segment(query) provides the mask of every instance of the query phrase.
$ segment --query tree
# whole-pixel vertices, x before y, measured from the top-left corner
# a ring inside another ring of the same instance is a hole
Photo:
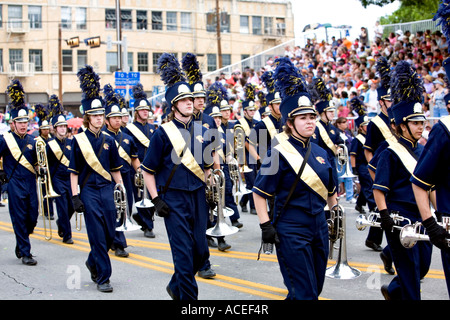
[[[438,8],[440,0],[401,0],[400,8],[394,12],[390,15],[382,17],[380,19],[381,24],[389,24],[400,23],[423,20],[432,19]],[[362,5],[366,8],[368,5],[372,5],[383,6],[394,2],[396,0],[360,0]]]

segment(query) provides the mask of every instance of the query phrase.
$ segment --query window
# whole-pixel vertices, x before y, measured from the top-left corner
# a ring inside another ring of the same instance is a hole
[[[106,55],[106,68],[107,66],[106,72],[113,72],[117,71],[118,66],[117,63],[117,52],[107,52]]]
[[[62,71],[71,72],[73,71],[73,63],[72,54],[72,50],[62,50]]]
[[[0,49],[0,72],[3,72],[4,71],[3,64],[3,49]]]
[[[230,15],[226,12],[221,12],[220,15],[220,31],[225,33],[229,33],[230,29]],[[208,32],[216,32],[217,28],[217,21],[216,16],[217,16],[215,12],[210,12],[208,13],[207,14],[207,25],[206,27]]]
[[[286,29],[285,20],[284,18],[277,18],[276,21],[277,34],[278,36],[283,35],[283,37],[286,33]]]
[[[231,55],[229,54],[222,54],[222,65],[225,66],[231,65]]]
[[[230,31],[230,15],[226,12],[221,12],[220,15],[220,28],[222,33],[229,33]]]
[[[71,8],[69,7],[61,7],[61,28],[64,29],[71,29],[71,19],[72,21],[71,14]]]
[[[121,10],[121,28],[125,30],[132,30],[132,17],[131,10]]]
[[[162,54],[163,53],[153,53],[152,56],[152,62],[153,66],[152,69],[153,73],[157,73],[157,70],[158,60]]]
[[[148,54],[147,52],[138,52],[137,55],[137,71],[142,72],[147,72],[149,71],[149,67]]]
[[[34,63],[34,71],[38,72],[42,72],[43,70],[43,59],[42,50],[40,49],[30,49],[29,52],[29,61],[30,63]]]
[[[22,28],[22,6],[18,5],[8,5],[8,23],[11,27],[16,28]]]
[[[249,17],[247,16],[240,16],[240,33],[247,34],[249,33]]]
[[[166,12],[167,32],[168,31],[177,31],[177,12]]]
[[[147,30],[147,11],[138,10],[136,14],[137,22],[137,30]]]
[[[153,11],[152,14],[152,30],[162,30],[162,12],[158,11]]]
[[[133,54],[132,52],[128,52],[127,55],[127,62],[129,70],[127,71],[132,72],[134,68],[133,67]]]
[[[271,17],[264,17],[264,34],[268,35],[272,35],[274,34],[273,29],[273,18]]]
[[[190,32],[191,30],[191,13],[187,12],[183,12],[179,13],[181,14],[180,21],[181,19],[181,31],[184,32]]]
[[[2,21],[3,23],[3,17],[2,10],[3,12],[3,7],[0,3],[0,28],[4,27],[3,26]]]
[[[41,29],[42,27],[42,7],[40,6],[29,6],[28,9],[28,17],[31,29]]]
[[[76,26],[77,30],[86,30],[87,28],[87,9],[85,8],[76,8],[75,16]]]
[[[87,55],[87,50],[78,50],[77,53],[77,66],[78,70],[84,67],[88,64]]]
[[[253,16],[252,19],[252,33],[255,35],[261,35],[262,33],[262,18],[258,16]]]
[[[106,29],[115,29],[116,27],[116,13],[114,9],[105,9],[105,25]]]
[[[207,54],[207,71],[215,71],[217,68],[217,63],[216,54]]]
[[[23,61],[23,50],[21,49],[9,49],[9,63],[12,69],[13,68],[14,68],[16,63],[22,63]]]

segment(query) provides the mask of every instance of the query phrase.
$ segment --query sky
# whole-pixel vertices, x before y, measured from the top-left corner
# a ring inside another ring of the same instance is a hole
[[[294,17],[295,31],[297,39],[303,29],[307,24],[320,23],[329,23],[333,26],[348,25],[352,26],[349,37],[352,40],[359,36],[361,27],[363,26],[369,29],[369,38],[373,39],[373,28],[377,19],[383,16],[390,14],[399,8],[401,2],[397,1],[391,4],[381,7],[373,5],[364,8],[359,0],[291,0]]]

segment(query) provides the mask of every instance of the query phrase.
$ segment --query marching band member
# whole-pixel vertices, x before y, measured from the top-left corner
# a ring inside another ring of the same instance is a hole
[[[127,215],[131,217],[133,205],[133,190],[134,180],[133,169],[137,172],[140,168],[140,163],[138,157],[137,147],[132,136],[122,132],[121,127],[123,113],[120,108],[120,95],[115,93],[111,85],[105,85],[103,90],[105,97],[105,117],[106,127],[104,131],[115,139],[117,145],[122,166],[120,170],[127,197],[128,210]],[[126,239],[123,231],[116,231],[116,235],[111,248],[115,253],[116,256],[123,257],[128,257],[129,255],[125,249],[127,246]],[[122,225],[122,221],[118,221],[118,226]]]
[[[135,111],[133,123],[128,123],[126,127],[121,131],[133,137],[138,149],[138,158],[141,164],[147,152],[151,138],[155,130],[155,126],[148,123],[149,114],[151,110],[149,101],[147,99],[147,95],[144,90],[142,84],[139,83],[133,87],[133,96],[135,100]],[[137,213],[132,216],[141,227],[144,232],[144,236],[150,238],[156,237],[153,231],[154,225],[154,207],[150,208],[137,208]],[[137,188],[135,185],[133,188],[134,199],[141,200],[144,194],[144,191],[140,197]]]
[[[239,164],[243,166],[244,170],[249,169],[248,172],[244,172],[245,181],[247,190],[251,190],[257,173],[257,169],[259,160],[254,158],[255,155],[251,155],[249,151],[249,144],[250,136],[254,136],[254,126],[258,123],[254,118],[256,110],[255,102],[256,94],[256,89],[254,85],[250,83],[247,83],[244,88],[245,99],[242,103],[243,113],[245,115],[236,121],[234,127],[235,132],[238,125],[243,128],[245,135],[245,145],[242,155],[238,155]],[[247,212],[247,203],[249,203],[251,214],[256,214],[253,198],[250,194],[246,194],[241,197],[239,203],[243,212]],[[240,156],[244,159],[239,159]]]
[[[69,167],[72,193],[72,202],[76,212],[84,212],[87,233],[91,248],[86,265],[91,274],[91,279],[97,283],[97,289],[102,292],[112,292],[113,288],[109,281],[112,271],[111,263],[108,252],[113,242],[115,234],[117,212],[114,200],[112,179],[117,183],[122,183],[120,171],[121,163],[115,139],[101,131],[104,124],[104,103],[100,95],[100,87],[99,78],[91,66],[86,66],[77,73],[83,93],[82,105],[84,112],[84,124],[86,130],[74,136]]]
[[[393,143],[381,153],[378,162],[373,188],[374,197],[380,213],[381,226],[385,233],[396,269],[397,275],[388,286],[384,285],[381,289],[383,296],[387,299],[420,300],[420,279],[424,277],[428,271],[431,260],[431,244],[422,241],[412,248],[406,249],[400,242],[398,229],[394,228],[395,222],[389,213],[396,212],[403,217],[408,219],[413,223],[421,220],[419,211],[414,196],[410,179],[418,158],[423,150],[423,146],[418,143],[423,131],[423,124],[426,119],[423,113],[421,103],[422,99],[423,85],[414,68],[406,61],[399,61],[393,72],[391,84],[391,93],[393,100],[392,112],[394,116],[398,138],[398,143]],[[407,222],[400,222],[401,226]]]
[[[210,110],[205,109],[205,112],[204,112],[206,96],[206,91],[204,88],[202,80],[202,74],[198,62],[197,57],[191,53],[187,53],[182,60],[182,68],[185,72],[188,82],[194,98],[194,104],[193,121],[199,121],[204,126],[209,129],[212,128],[216,128],[216,123],[209,114]]]
[[[288,293],[287,299],[318,299],[323,287],[329,250],[328,229],[324,208],[327,203],[331,209],[336,203],[336,188],[332,176],[332,169],[326,151],[311,141],[316,125],[316,111],[303,84],[304,80],[300,72],[290,61],[282,62],[276,68],[274,76],[281,93],[282,99],[280,107],[288,139],[269,149],[253,186],[253,195],[262,233],[262,242],[267,243],[275,243],[278,261]],[[268,216],[266,199],[275,197],[274,217],[272,222]],[[305,165],[301,173],[303,161]],[[292,190],[292,196],[288,198]]]
[[[426,144],[411,178],[412,186],[415,198],[421,214],[422,223],[426,230],[432,244],[441,250],[441,258],[445,276],[448,293],[450,297],[450,250],[448,243],[450,236],[448,232],[441,226],[436,223],[442,221],[443,216],[447,217],[450,216],[450,171],[448,167],[450,160],[450,116],[440,117],[440,120],[433,126]],[[449,28],[448,19],[449,15],[447,3],[443,2],[440,5],[434,20],[439,20],[438,25],[441,24],[448,43],[449,39]],[[428,194],[429,190],[435,190],[435,203],[433,203],[436,218],[432,216],[430,208],[430,200]],[[450,74],[450,59],[447,58],[443,63],[444,68],[448,78]],[[449,103],[446,108],[450,112]]]
[[[7,93],[10,99],[9,108],[14,129],[9,132],[5,132],[0,138],[0,155],[3,160],[3,168],[6,176],[8,197],[8,206],[16,240],[15,254],[26,265],[36,265],[37,261],[32,256],[29,235],[33,232],[38,220],[38,200],[36,188],[36,172],[34,167],[37,162],[37,155],[35,147],[35,141],[32,136],[28,135],[27,131],[29,119],[28,114],[28,109],[25,104],[24,98],[25,94],[22,86],[19,80],[13,80],[7,89]],[[46,174],[39,169],[38,174]]]
[[[55,192],[61,196],[54,198],[58,218],[56,222],[58,229],[58,235],[62,238],[64,243],[69,244],[73,244],[70,220],[74,213],[72,201],[72,194],[70,182],[70,174],[68,170],[70,156],[72,151],[72,139],[67,139],[67,123],[66,118],[63,113],[64,109],[56,95],[52,95],[49,100],[49,108],[51,115],[51,123],[54,129],[54,138],[47,142],[47,154],[51,179]]]
[[[208,206],[205,194],[205,180],[208,175],[213,164],[212,153],[208,154],[209,143],[203,136],[207,129],[192,120],[193,108],[193,96],[181,70],[178,60],[173,54],[164,53],[158,61],[158,71],[166,87],[165,98],[171,109],[167,122],[161,125],[151,138],[149,150],[141,166],[144,174],[144,179],[158,215],[163,217],[168,235],[174,264],[174,273],[166,289],[172,299],[191,300],[198,298],[198,288],[194,275],[210,256],[205,235],[208,212]]]

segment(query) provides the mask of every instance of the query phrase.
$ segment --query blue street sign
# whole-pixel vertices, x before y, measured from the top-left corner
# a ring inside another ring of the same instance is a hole
[[[125,89],[127,85],[131,87],[139,83],[140,81],[140,72],[127,72],[129,73],[123,72],[115,72],[115,86],[116,88]]]

